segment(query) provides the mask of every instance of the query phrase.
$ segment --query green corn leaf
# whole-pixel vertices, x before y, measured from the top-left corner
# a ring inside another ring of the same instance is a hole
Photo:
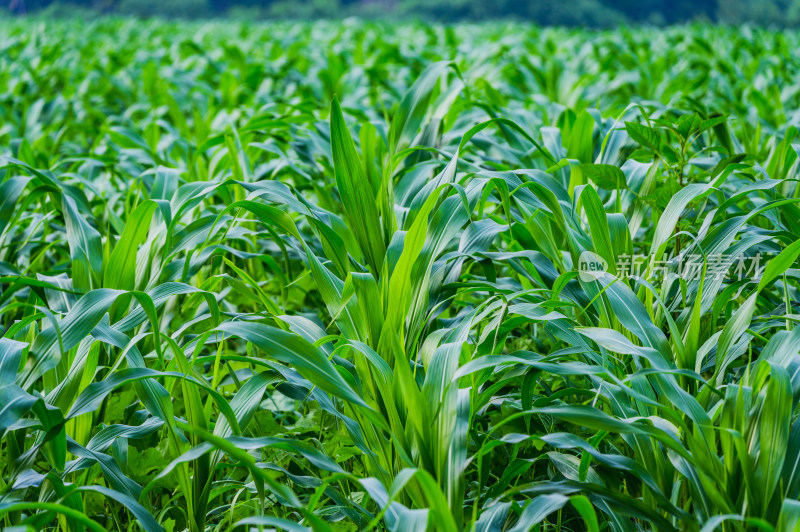
[[[331,104],[330,125],[331,145],[336,182],[339,194],[342,200],[346,219],[361,249],[374,273],[380,272],[385,254],[385,246],[376,202],[365,174],[343,116],[338,100],[334,98]]]

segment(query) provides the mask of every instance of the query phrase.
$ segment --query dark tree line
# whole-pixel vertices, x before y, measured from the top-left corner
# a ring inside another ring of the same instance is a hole
[[[141,15],[161,15],[212,16],[234,14],[243,12],[258,16],[331,17],[353,15],[379,16],[383,14],[394,16],[412,16],[443,21],[470,20],[483,20],[489,18],[514,18],[548,24],[607,26],[626,22],[660,24],[667,24],[698,20],[738,23],[747,21],[762,24],[793,24],[800,15],[800,0],[494,0],[490,1],[482,0],[0,0],[10,2],[7,8],[16,13],[33,12],[50,7],[67,4],[96,11],[129,13]]]

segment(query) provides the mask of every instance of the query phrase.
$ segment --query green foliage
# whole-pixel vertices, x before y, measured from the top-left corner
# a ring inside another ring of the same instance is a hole
[[[14,530],[387,530],[794,531],[800,522],[800,331],[797,327],[800,283],[800,156],[795,110],[800,108],[798,34],[701,26],[609,32],[539,29],[522,24],[438,25],[370,23],[174,23],[113,19],[90,23],[20,19],[0,22],[0,526]]]

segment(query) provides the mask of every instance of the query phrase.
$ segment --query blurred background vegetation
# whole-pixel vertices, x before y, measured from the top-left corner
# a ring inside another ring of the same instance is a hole
[[[496,19],[528,20],[544,25],[607,27],[633,23],[659,25],[701,21],[735,24],[748,23],[768,26],[791,27],[800,25],[800,0],[304,0],[0,0],[0,5],[6,4],[5,11],[16,15],[41,14],[56,16],[83,16],[95,14],[121,14],[148,17],[154,16],[190,18],[205,18],[223,16],[243,19],[308,18],[338,18],[352,16],[372,18],[414,18],[444,22]]]

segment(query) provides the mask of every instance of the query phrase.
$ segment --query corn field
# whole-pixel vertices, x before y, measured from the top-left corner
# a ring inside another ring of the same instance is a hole
[[[800,33],[702,26],[596,32],[493,23],[441,26],[418,23],[337,22],[203,23],[104,19],[87,22],[29,19],[0,21],[0,528],[16,531],[529,531],[800,531],[800,186]]]

